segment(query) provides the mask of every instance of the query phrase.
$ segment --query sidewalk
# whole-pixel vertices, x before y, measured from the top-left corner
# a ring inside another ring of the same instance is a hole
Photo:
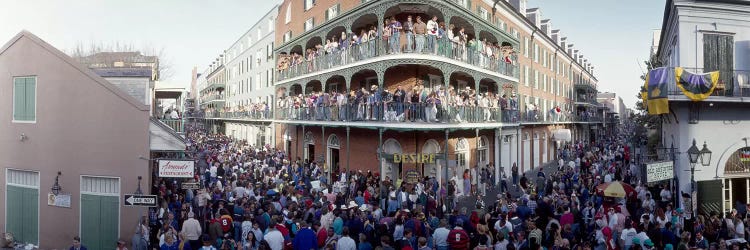
[[[556,166],[558,166],[557,161],[553,161],[547,163],[542,166],[532,169],[526,171],[525,173],[527,178],[531,181],[535,181],[537,173],[540,167],[543,167],[545,175],[548,176],[553,173],[558,171]],[[487,188],[485,197],[483,195],[485,206],[489,206],[495,203],[499,190],[500,186],[496,184],[495,188]],[[474,209],[476,202],[476,197],[472,196],[470,197],[461,197],[458,202],[457,207],[466,207],[470,209]],[[511,183],[512,179],[508,178],[508,192],[515,198],[521,196],[520,189],[516,190]]]

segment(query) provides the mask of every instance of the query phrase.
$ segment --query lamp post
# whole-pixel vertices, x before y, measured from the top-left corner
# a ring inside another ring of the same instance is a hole
[[[701,165],[706,166],[710,166],[711,156],[712,153],[707,147],[706,141],[703,145],[703,148],[699,150],[696,145],[696,141],[697,140],[693,139],[691,147],[687,151],[689,157],[689,161],[691,166],[691,197],[695,191],[696,185],[694,177],[695,170],[695,166],[700,158]],[[692,215],[694,218],[696,211],[697,207],[693,207]]]

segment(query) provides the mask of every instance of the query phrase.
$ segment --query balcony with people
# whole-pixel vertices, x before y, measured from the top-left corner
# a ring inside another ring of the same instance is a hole
[[[283,82],[297,79],[314,74],[319,74],[343,68],[358,66],[385,60],[397,60],[422,59],[436,63],[449,63],[456,67],[476,69],[507,78],[517,80],[519,72],[514,44],[518,44],[516,38],[510,36],[499,28],[469,12],[455,10],[462,9],[451,2],[435,1],[435,6],[424,4],[393,4],[394,1],[381,1],[390,8],[383,12],[373,11],[359,15],[354,11],[347,16],[357,16],[353,22],[347,24],[344,17],[340,22],[336,19],[304,34],[295,40],[281,45],[277,52],[277,82]],[[448,13],[438,5],[446,5],[453,9]]]
[[[266,102],[262,102],[258,103],[251,103],[244,105],[239,105],[231,107],[227,107],[207,109],[206,110],[205,118],[214,119],[225,119],[248,120],[271,120],[272,106],[267,104]]]
[[[296,122],[321,122],[387,124],[407,124],[485,124],[516,123],[520,122],[517,98],[513,83],[500,84],[491,77],[474,72],[446,71],[431,66],[410,64],[402,64],[389,67],[382,74],[370,69],[363,69],[349,76],[335,75],[311,80],[307,82],[280,86],[277,90],[277,100],[274,119],[283,121]]]

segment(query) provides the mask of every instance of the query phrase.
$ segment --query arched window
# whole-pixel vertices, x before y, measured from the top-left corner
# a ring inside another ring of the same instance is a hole
[[[327,147],[328,146],[330,148],[335,148],[339,149],[340,147],[340,143],[338,138],[335,134],[331,134],[328,139]]]
[[[304,136],[304,140],[305,144],[314,144],[314,138],[312,132],[308,131],[307,131]]]
[[[479,164],[484,165],[489,163],[489,151],[488,146],[489,148],[489,142],[486,136],[481,136],[479,139],[478,149],[477,154],[478,152],[478,159],[477,159]]]

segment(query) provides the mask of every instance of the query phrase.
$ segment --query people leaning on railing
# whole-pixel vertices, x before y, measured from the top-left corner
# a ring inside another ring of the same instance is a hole
[[[519,122],[517,99],[515,93],[510,97],[506,94],[499,97],[496,93],[490,92],[480,93],[468,87],[456,91],[453,86],[449,86],[447,90],[442,86],[427,88],[419,85],[409,88],[398,86],[392,89],[382,89],[377,85],[373,85],[369,88],[362,88],[345,92],[339,92],[334,90],[327,92],[315,91],[307,95],[299,94],[281,97],[276,104],[276,118],[287,120],[322,121],[365,121],[398,122],[451,123],[458,123],[469,122],[473,123],[490,122]]]
[[[324,38],[325,44],[319,43],[302,51],[283,52],[278,56],[277,71],[279,79],[286,79],[379,56],[406,53],[432,54],[464,62],[503,74],[516,76],[515,68],[516,54],[511,44],[488,40],[488,36],[478,37],[474,34],[468,34],[464,27],[448,24],[447,30],[444,22],[438,20],[436,15],[425,23],[421,16],[417,16],[415,21],[410,14],[403,22],[393,17],[386,18],[379,31],[376,24],[367,25],[362,29],[354,30],[349,33],[345,31]]]

